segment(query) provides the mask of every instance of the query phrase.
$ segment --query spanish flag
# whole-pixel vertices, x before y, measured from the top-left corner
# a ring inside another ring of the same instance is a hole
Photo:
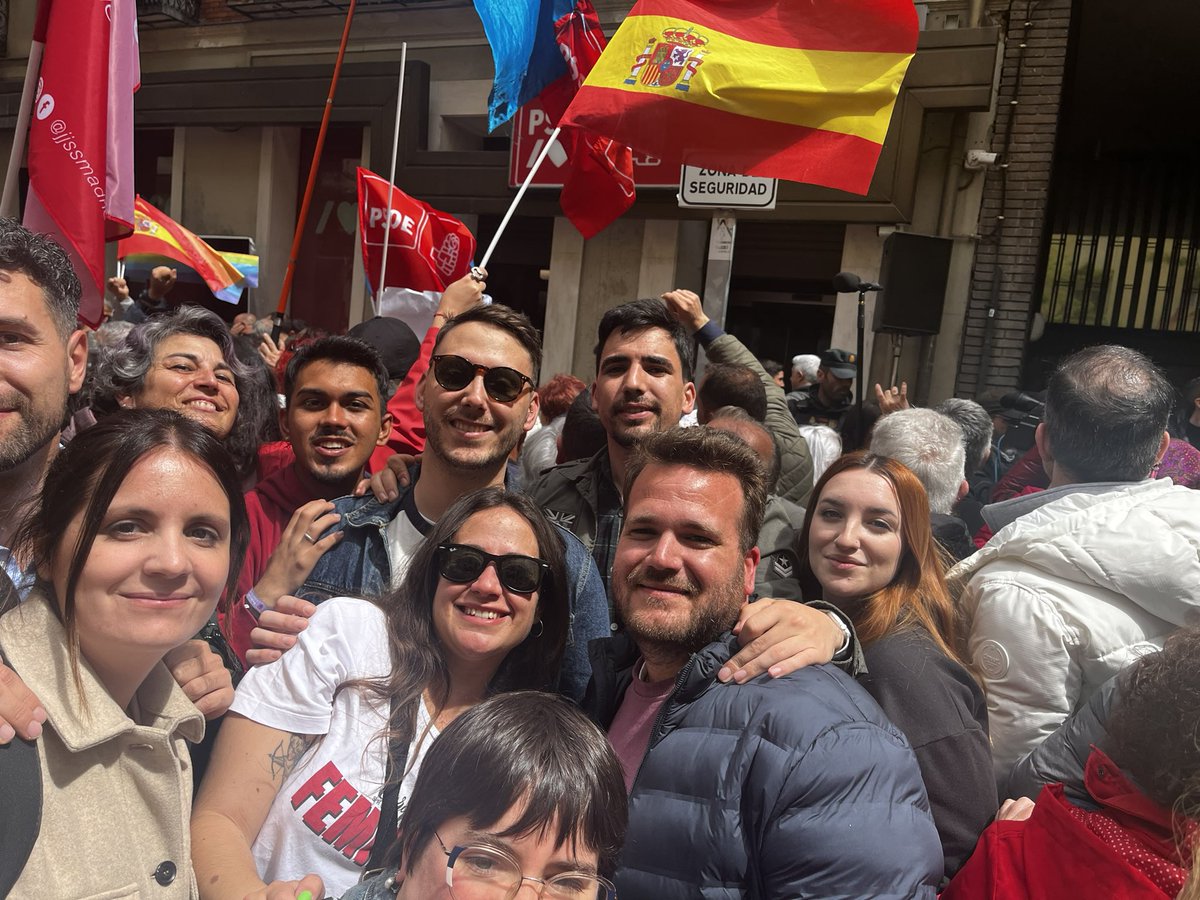
[[[124,259],[135,256],[153,255],[177,261],[195,270],[216,298],[232,303],[238,303],[246,283],[243,273],[204,241],[137,195],[134,207],[134,233],[118,243],[118,258]]]
[[[820,185],[860,194],[867,194],[904,74],[917,46],[918,26],[913,0],[639,0],[612,38],[561,122],[605,135],[672,164],[691,164],[737,174],[765,176]]]

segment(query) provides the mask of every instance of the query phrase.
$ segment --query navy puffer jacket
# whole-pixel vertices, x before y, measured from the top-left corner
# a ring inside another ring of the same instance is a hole
[[[716,673],[738,648],[729,634],[693,656],[678,676],[674,691],[662,707],[630,796],[629,828],[616,879],[620,900],[660,900],[706,898],[933,898],[943,870],[942,852],[916,759],[904,736],[891,725],[866,691],[833,665],[811,666],[779,679],[760,677],[740,686],[716,682]],[[592,642],[593,681],[585,703],[598,722],[607,730],[630,682],[637,653],[631,641],[622,635]]]

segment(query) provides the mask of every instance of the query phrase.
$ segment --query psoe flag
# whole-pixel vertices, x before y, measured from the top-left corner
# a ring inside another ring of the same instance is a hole
[[[405,193],[374,173],[359,166],[357,170],[359,212],[363,260],[367,280],[373,291],[388,287],[407,288],[417,291],[443,291],[448,284],[466,275],[470,268],[476,247],[475,238],[461,221]],[[381,280],[385,235],[387,242],[387,270]]]
[[[561,121],[606,135],[671,164],[689,164],[729,172],[811,183],[860,194],[867,194],[905,72],[916,48],[919,23],[911,0],[639,0],[621,25]]]

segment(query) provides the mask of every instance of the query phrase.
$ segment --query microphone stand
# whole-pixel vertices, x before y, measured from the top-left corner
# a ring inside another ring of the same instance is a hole
[[[858,419],[862,422],[864,367],[865,297],[869,287],[865,282],[858,287],[857,324],[857,345],[856,349],[858,376],[855,380],[856,408]]]

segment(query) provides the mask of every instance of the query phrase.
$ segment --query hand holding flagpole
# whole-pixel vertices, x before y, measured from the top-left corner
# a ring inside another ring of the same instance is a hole
[[[561,128],[555,127],[532,166],[505,215],[478,265],[478,269],[486,269],[498,242],[519,203],[526,192],[532,180],[552,147],[557,141]]]

